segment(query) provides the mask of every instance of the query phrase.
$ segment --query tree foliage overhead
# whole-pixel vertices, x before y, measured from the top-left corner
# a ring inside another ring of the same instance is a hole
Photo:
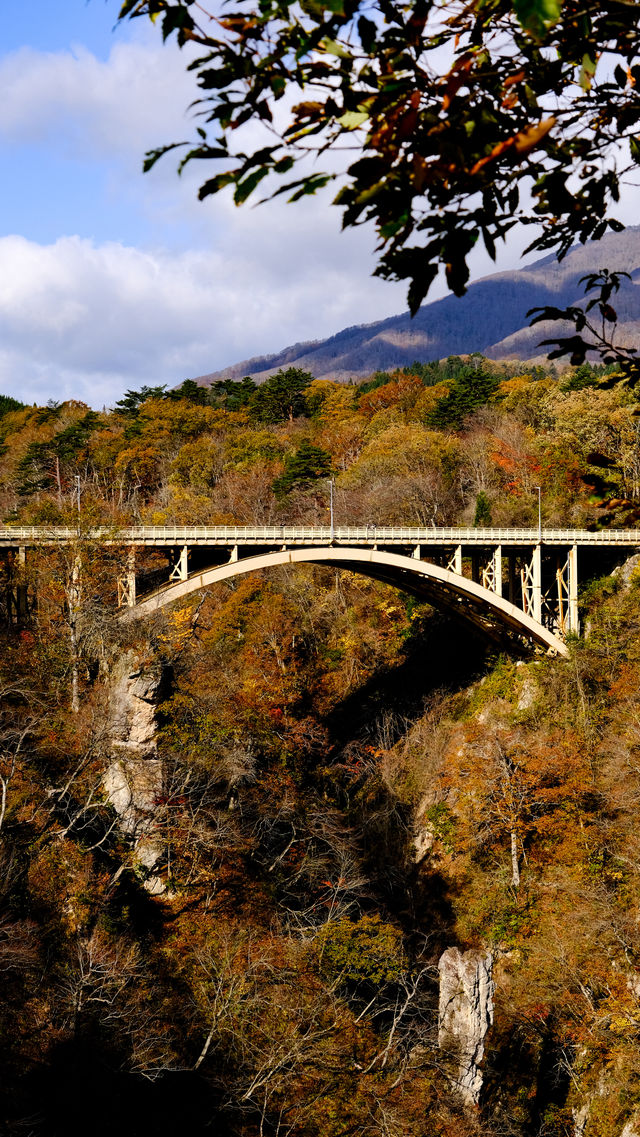
[[[575,240],[595,239],[623,225],[613,216],[624,172],[640,161],[638,93],[640,32],[637,5],[618,0],[598,4],[556,0],[482,0],[443,4],[434,0],[261,0],[248,0],[215,16],[194,0],[125,0],[119,16],[160,18],[164,39],[175,33],[180,45],[195,44],[203,53],[190,64],[203,94],[196,104],[202,121],[195,144],[174,143],[147,154],[146,169],[175,145],[187,149],[181,165],[196,160],[220,162],[220,171],[206,177],[198,193],[202,199],[230,185],[237,205],[245,202],[270,175],[268,192],[296,200],[338,179],[342,182],[334,202],[343,208],[343,226],[374,222],[379,236],[378,276],[409,282],[409,306],[415,313],[442,265],[451,290],[462,295],[469,277],[468,256],[478,241],[494,256],[496,243],[519,222],[538,225],[529,248],[566,253]],[[251,131],[252,144],[243,151],[243,125],[264,124],[264,135]]]
[[[573,326],[574,334],[542,340],[540,346],[556,345],[549,355],[549,359],[556,359],[568,355],[572,365],[580,368],[585,362],[588,352],[597,353],[603,362],[603,368],[614,368],[614,375],[603,382],[607,385],[622,380],[634,387],[640,382],[640,363],[637,347],[626,347],[616,342],[617,312],[611,302],[612,296],[619,292],[623,277],[632,280],[628,272],[611,272],[605,269],[582,277],[580,283],[584,285],[585,296],[594,293],[582,306],[572,305],[563,309],[553,306],[535,307],[528,312],[532,325],[544,321],[560,321],[569,327]]]

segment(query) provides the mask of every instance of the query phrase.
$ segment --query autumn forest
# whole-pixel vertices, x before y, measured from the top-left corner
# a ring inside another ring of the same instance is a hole
[[[387,585],[330,567],[287,566],[221,583],[143,620],[124,622],[117,615],[118,529],[131,525],[328,525],[331,480],[336,525],[537,526],[539,499],[544,527],[633,528],[640,524],[640,421],[636,396],[611,366],[530,366],[469,355],[373,375],[362,383],[333,383],[289,367],[256,386],[252,378],[129,391],[112,410],[95,411],[75,401],[30,407],[0,396],[0,505],[4,525],[71,526],[78,539],[0,561],[0,686],[0,1130],[12,1137],[172,1134],[269,1137],[633,1137],[640,1129],[640,868],[637,840],[640,787],[640,557],[594,562],[580,580],[581,638],[571,637],[567,660],[488,642],[441,612]],[[491,961],[492,1006],[474,1054],[442,1040],[442,958],[453,949],[464,959]],[[151,548],[138,569],[150,587],[163,565]],[[108,545],[92,536],[98,525],[114,539]]]

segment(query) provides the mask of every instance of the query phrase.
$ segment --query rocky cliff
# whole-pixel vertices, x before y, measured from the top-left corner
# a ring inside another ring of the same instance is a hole
[[[108,727],[112,760],[104,775],[103,784],[106,795],[119,817],[119,825],[131,842],[134,863],[144,877],[145,888],[154,895],[164,891],[165,885],[157,870],[163,860],[164,844],[156,829],[157,808],[163,793],[163,776],[162,761],[158,758],[156,736],[157,732],[156,713],[163,681],[163,673],[160,664],[141,660],[140,654],[130,650],[116,659],[109,677],[109,710]]]

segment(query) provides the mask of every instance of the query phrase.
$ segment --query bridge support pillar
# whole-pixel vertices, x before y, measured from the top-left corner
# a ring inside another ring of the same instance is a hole
[[[533,549],[532,565],[533,575],[533,616],[538,622],[542,622],[542,548],[539,542]]]
[[[577,545],[573,545],[569,550],[568,555],[569,601],[568,612],[568,631],[578,635],[580,630],[578,610],[578,554]]]
[[[188,546],[184,545],[181,549],[172,569],[169,579],[171,581],[186,581],[188,577],[188,559],[189,551]]]
[[[502,548],[499,544],[489,556],[485,564],[482,569],[482,585],[502,597]]]
[[[26,573],[26,547],[20,545],[14,552],[9,554],[6,566],[7,571],[6,586],[6,619],[9,626],[13,624],[22,625],[27,621],[32,610],[35,606],[35,597],[30,605],[29,588]]]
[[[566,555],[558,556],[556,573],[557,585],[557,613],[556,625],[560,634],[564,636],[568,633],[579,634],[577,547],[575,544],[568,549]]]
[[[18,550],[17,562],[19,573],[18,583],[16,591],[16,605],[17,623],[23,623],[27,618],[29,613],[28,590],[26,579],[26,548],[22,546]]]
[[[462,545],[457,545],[451,554],[447,558],[445,567],[450,571],[462,576]]]
[[[516,561],[516,557],[514,553],[510,551],[508,558],[508,599],[513,604],[517,604],[517,584]]]
[[[127,560],[126,571],[118,579],[118,607],[134,607],[136,603],[136,559],[135,548],[130,548],[127,553]]]
[[[421,560],[421,547],[418,543],[414,548],[412,554],[413,559]]]
[[[531,562],[525,562],[521,570],[522,594],[522,606],[524,611],[540,623],[542,622],[542,548],[540,542],[533,547]]]

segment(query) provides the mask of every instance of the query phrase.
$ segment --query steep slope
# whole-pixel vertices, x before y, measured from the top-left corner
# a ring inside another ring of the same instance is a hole
[[[422,307],[413,320],[408,312],[378,322],[350,327],[325,340],[295,344],[276,354],[244,360],[223,370],[197,377],[202,386],[224,378],[236,379],[248,374],[260,380],[282,367],[302,367],[318,377],[342,380],[409,364],[418,359],[424,361],[478,350],[493,358],[515,357],[525,359],[540,355],[539,343],[546,335],[544,328],[529,329],[526,313],[531,307],[552,304],[560,306],[575,303],[581,295],[580,277],[603,267],[634,273],[640,267],[640,227],[632,227],[619,234],[611,233],[599,242],[576,247],[560,264],[552,255],[520,270],[490,275],[473,284],[463,298],[449,296]],[[619,337],[624,343],[637,340],[640,329],[640,291],[636,286],[626,288],[620,315]]]

